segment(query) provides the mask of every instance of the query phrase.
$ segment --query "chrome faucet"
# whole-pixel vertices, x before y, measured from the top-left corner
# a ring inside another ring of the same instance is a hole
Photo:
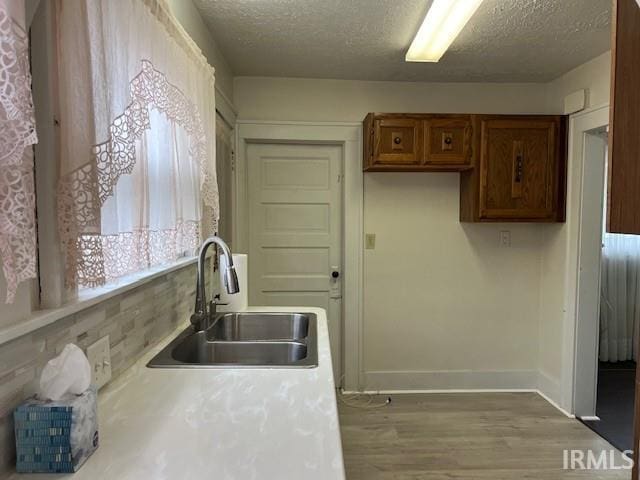
[[[218,245],[221,249],[226,258],[226,266],[223,275],[225,289],[230,294],[234,294],[239,292],[239,284],[232,257],[229,247],[219,236],[212,236],[204,241],[200,249],[198,259],[195,311],[190,320],[197,332],[207,328],[210,319],[215,313],[215,297],[208,306],[207,304],[205,286],[205,267],[206,253],[209,247],[213,244]]]

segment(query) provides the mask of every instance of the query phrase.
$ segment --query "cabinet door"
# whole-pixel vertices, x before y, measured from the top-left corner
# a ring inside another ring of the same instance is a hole
[[[442,166],[468,165],[470,161],[471,124],[469,118],[432,118],[424,121],[425,149],[425,165]]]
[[[609,136],[609,186],[608,231],[615,233],[640,234],[640,87],[640,8],[636,0],[618,0],[614,4],[614,37],[612,43],[612,71]]]
[[[421,121],[417,119],[390,118],[388,119],[374,119],[374,134],[373,165],[377,166],[404,167],[415,167],[421,165],[422,153],[422,125]]]
[[[480,210],[479,215],[481,219],[526,220],[555,220],[557,174],[557,123],[552,119],[547,120],[521,119],[488,119],[481,121],[480,146]]]

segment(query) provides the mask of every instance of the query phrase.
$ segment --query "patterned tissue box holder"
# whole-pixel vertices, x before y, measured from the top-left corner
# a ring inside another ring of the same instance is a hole
[[[93,386],[80,396],[73,395],[60,401],[42,401],[34,398],[25,402],[14,411],[15,434],[17,459],[16,470],[20,473],[75,473],[88,458],[98,448],[97,392]]]

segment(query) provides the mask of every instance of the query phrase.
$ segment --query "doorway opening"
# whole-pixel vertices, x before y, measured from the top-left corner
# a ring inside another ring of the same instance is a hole
[[[581,290],[588,285],[591,289],[591,299],[581,298],[579,314],[585,316],[595,314],[594,344],[594,413],[579,415],[585,424],[620,450],[633,450],[633,428],[638,331],[640,323],[640,236],[612,234],[606,232],[607,204],[607,145],[606,130],[600,128],[586,133],[585,138],[584,193],[584,203],[590,210],[583,209],[582,235],[594,235],[591,239],[583,238],[580,245],[583,249],[598,240],[599,252],[582,251],[580,264]]]

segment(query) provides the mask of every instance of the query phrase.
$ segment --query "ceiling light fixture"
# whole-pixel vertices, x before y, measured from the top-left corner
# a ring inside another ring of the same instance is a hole
[[[405,58],[406,62],[438,62],[475,12],[483,0],[434,0],[424,20],[411,44]]]

